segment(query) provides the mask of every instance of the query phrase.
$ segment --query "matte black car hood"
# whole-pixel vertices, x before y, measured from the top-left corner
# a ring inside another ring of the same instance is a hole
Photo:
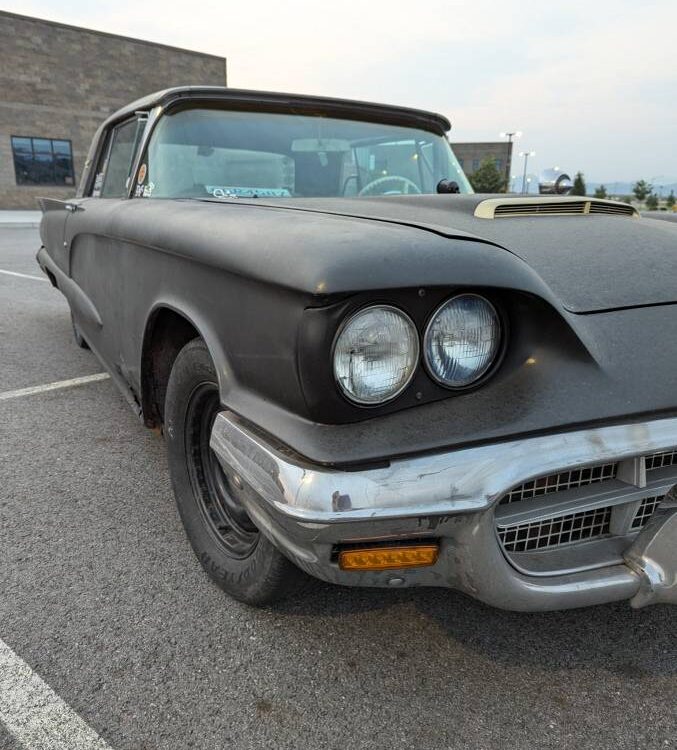
[[[677,302],[677,225],[648,219],[601,215],[514,217],[491,219],[476,218],[473,213],[478,203],[490,197],[505,198],[507,196],[467,195],[426,195],[369,198],[323,199],[286,199],[264,203],[278,207],[387,221],[417,227],[449,237],[469,237],[491,243],[520,257],[539,275],[570,312],[583,313]]]

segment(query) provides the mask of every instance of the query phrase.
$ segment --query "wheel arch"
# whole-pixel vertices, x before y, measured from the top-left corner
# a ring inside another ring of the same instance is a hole
[[[224,393],[225,383],[230,377],[230,371],[223,348],[212,326],[201,316],[174,301],[159,301],[152,308],[147,317],[142,340],[140,370],[141,402],[144,424],[151,428],[161,428],[164,421],[164,403],[167,385],[173,364],[180,350],[190,341],[198,337],[204,340],[217,372],[220,394]]]

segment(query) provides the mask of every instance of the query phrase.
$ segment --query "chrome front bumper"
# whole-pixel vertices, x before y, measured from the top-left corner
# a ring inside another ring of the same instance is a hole
[[[493,507],[512,487],[547,473],[664,450],[677,446],[677,419],[673,418],[542,436],[451,451],[447,453],[392,460],[387,466],[348,471],[306,464],[281,446],[272,445],[245,427],[235,415],[224,411],[216,417],[210,444],[255,523],[296,565],[318,578],[345,585],[374,586],[439,586],[457,589],[494,606],[515,610],[555,610],[627,599],[636,607],[659,601],[677,603],[676,573],[677,559],[677,505],[667,500],[660,507],[661,512],[639,533],[627,553],[625,562],[585,571],[546,576],[524,575],[509,563],[497,539]],[[336,545],[432,537],[440,541],[440,555],[434,566],[396,571],[353,572],[341,570],[335,560]]]

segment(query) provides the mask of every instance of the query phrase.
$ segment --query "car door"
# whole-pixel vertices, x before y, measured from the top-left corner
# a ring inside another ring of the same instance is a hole
[[[83,197],[70,201],[70,212],[66,221],[64,246],[67,254],[67,272],[76,290],[75,302],[72,306],[75,319],[87,342],[108,367],[112,375],[126,380],[124,362],[120,362],[121,310],[125,280],[116,250],[114,223],[128,203],[129,187],[134,161],[147,120],[143,113],[138,114],[112,127],[106,136],[88,193]]]

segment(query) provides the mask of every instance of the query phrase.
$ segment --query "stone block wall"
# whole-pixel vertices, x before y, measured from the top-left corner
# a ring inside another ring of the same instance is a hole
[[[227,85],[225,58],[59,24],[0,11],[0,209],[36,209],[35,197],[41,195],[62,198],[73,197],[76,187],[16,185],[11,140],[11,135],[71,140],[77,185],[91,140],[97,127],[108,115],[129,102],[155,91],[178,85]]]

